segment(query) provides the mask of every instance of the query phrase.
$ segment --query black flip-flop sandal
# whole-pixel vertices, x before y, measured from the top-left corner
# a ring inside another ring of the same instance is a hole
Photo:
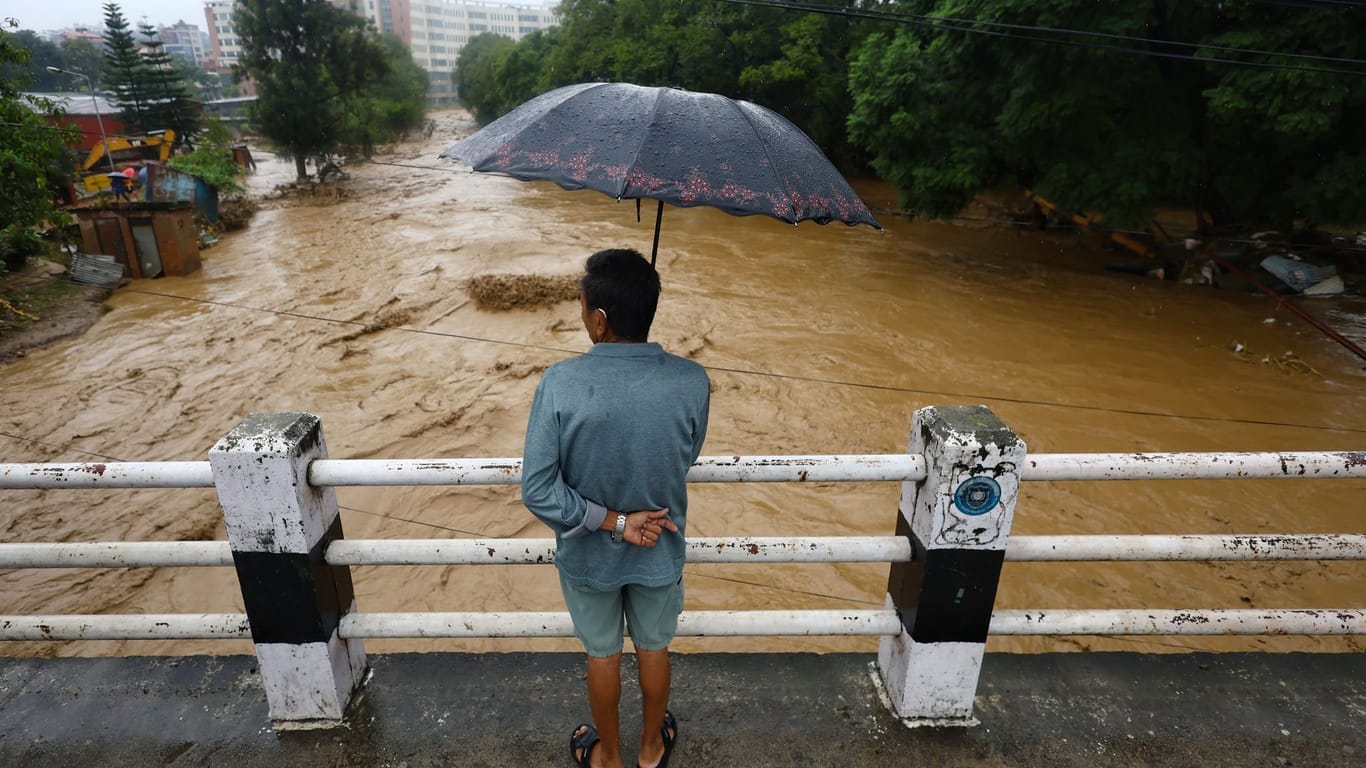
[[[671,754],[678,739],[679,731],[677,721],[669,710],[666,710],[661,728],[661,734],[664,745],[664,751],[655,768],[667,768]],[[670,730],[674,733],[671,737]],[[641,768],[637,762],[637,768]]]
[[[571,760],[581,768],[592,768],[590,759],[592,750],[601,740],[599,735],[594,726],[587,724],[581,724],[575,728],[571,735],[569,746]],[[582,750],[581,754],[576,754],[577,750]],[[580,733],[580,729],[585,729]]]

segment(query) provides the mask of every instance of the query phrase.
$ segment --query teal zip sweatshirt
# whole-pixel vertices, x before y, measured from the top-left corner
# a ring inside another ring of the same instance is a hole
[[[523,453],[522,496],[527,508],[554,531],[557,543],[556,565],[569,583],[605,591],[629,584],[664,586],[678,582],[684,565],[687,510],[686,473],[700,454],[707,428],[711,384],[704,369],[694,362],[667,353],[656,343],[598,343],[586,354],[549,367],[537,388],[528,423]],[[663,531],[657,545],[650,549],[611,540],[609,532],[599,530],[608,509],[623,511],[666,508],[680,532]]]

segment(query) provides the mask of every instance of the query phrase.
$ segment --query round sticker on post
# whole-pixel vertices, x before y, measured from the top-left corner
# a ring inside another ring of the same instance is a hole
[[[998,505],[1001,495],[1001,488],[997,481],[991,477],[977,476],[969,479],[960,484],[954,495],[954,504],[962,513],[971,516],[977,516],[987,513]]]

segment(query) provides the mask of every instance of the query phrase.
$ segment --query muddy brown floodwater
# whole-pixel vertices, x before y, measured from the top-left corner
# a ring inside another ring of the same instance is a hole
[[[1023,435],[1032,452],[1348,450],[1366,448],[1362,363],[1261,297],[1104,274],[1108,255],[1080,237],[882,219],[888,231],[734,218],[712,210],[668,208],[664,218],[660,264],[665,287],[653,337],[710,368],[715,390],[706,455],[904,452],[912,413],[923,406],[985,403]],[[354,169],[342,195],[269,200],[248,227],[203,253],[204,269],[190,277],[137,281],[113,294],[110,311],[88,332],[0,368],[0,462],[204,460],[213,443],[251,412],[302,410],[320,415],[335,458],[518,457],[532,392],[543,368],[589,346],[573,302],[499,312],[478,308],[465,283],[482,275],[573,276],[594,249],[624,245],[648,250],[653,222],[603,195],[468,173],[435,156],[473,127],[460,112],[442,112],[435,134]],[[1366,481],[1027,482],[1016,509],[1016,534],[1359,532]],[[1362,563],[1296,562],[1263,564],[1009,564],[998,601],[1008,608],[1363,607]],[[0,539],[11,542],[223,539],[219,509],[209,490],[0,491]],[[689,532],[697,536],[891,534],[897,509],[897,483],[694,485]],[[5,613],[235,612],[243,609],[231,568],[0,571]],[[352,538],[546,537],[511,487],[338,489],[345,530]],[[358,567],[358,603],[364,611],[561,611],[554,569],[534,566]],[[688,609],[881,607],[888,567],[881,565],[688,565]],[[1072,648],[1157,651],[1182,649],[1361,650],[1359,638],[995,638],[990,648],[1029,651]],[[245,653],[246,642],[0,643],[0,653],[49,655]],[[678,650],[874,650],[871,638],[681,639]],[[574,649],[573,640],[368,641],[371,651]],[[256,191],[290,179],[293,165],[263,156]],[[873,206],[892,206],[890,189],[868,184],[859,189]]]

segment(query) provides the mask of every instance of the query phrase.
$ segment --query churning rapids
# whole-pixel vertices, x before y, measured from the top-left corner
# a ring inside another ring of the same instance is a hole
[[[665,288],[653,336],[668,349],[708,365],[715,386],[706,455],[904,452],[911,414],[922,405],[987,404],[1024,437],[1032,452],[1356,450],[1366,448],[1366,375],[1359,361],[1262,297],[1104,274],[1100,266],[1115,257],[1077,236],[905,221],[879,214],[888,231],[733,218],[714,210],[669,208],[664,215],[660,263]],[[653,206],[638,224],[630,202],[468,172],[435,156],[474,127],[460,111],[436,112],[437,132],[352,169],[336,195],[268,198],[250,225],[203,253],[204,269],[188,277],[133,282],[112,295],[109,312],[89,331],[0,368],[0,462],[198,460],[248,412],[301,410],[321,416],[332,458],[518,457],[532,392],[544,367],[588,347],[574,302],[490,312],[472,302],[466,281],[485,274],[574,276],[592,250],[623,245],[649,250]],[[1014,533],[1340,533],[1360,530],[1366,480],[1026,483],[1015,514]],[[1166,564],[1009,564],[997,603],[1010,608],[1247,608],[1362,607],[1363,565],[1357,562]],[[220,512],[210,490],[0,491],[0,539],[11,542],[223,539]],[[704,484],[692,486],[690,535],[887,535],[893,531],[899,487],[882,484]],[[5,614],[241,612],[231,568],[0,571]],[[544,537],[550,534],[524,510],[514,487],[338,489],[345,531],[354,538]],[[534,566],[362,567],[353,573],[363,611],[562,611],[553,569]],[[886,586],[885,564],[849,565],[688,566],[688,609],[880,607]],[[996,638],[992,650],[1362,650],[1360,638]],[[250,653],[246,642],[4,643],[6,655]],[[677,650],[872,651],[874,638],[681,639]],[[368,641],[370,651],[575,649],[574,640]],[[291,179],[293,165],[259,154],[258,194]],[[895,196],[886,186],[858,186],[872,207],[893,207]]]

